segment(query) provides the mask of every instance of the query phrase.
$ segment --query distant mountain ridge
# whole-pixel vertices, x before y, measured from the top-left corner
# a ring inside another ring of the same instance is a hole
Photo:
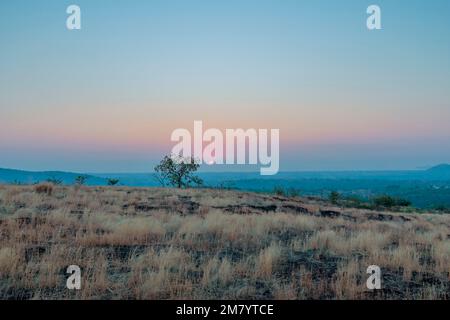
[[[87,174],[76,173],[72,172],[52,171],[41,171],[37,172],[33,171],[28,171],[13,169],[8,169],[0,168],[0,183],[10,183],[31,184],[45,181],[49,179],[53,179],[60,180],[64,184],[73,184],[76,178],[81,175],[87,177],[86,184],[89,185],[107,185],[107,179]]]
[[[433,167],[427,170],[427,172],[441,172],[450,173],[450,164],[440,164],[438,165]]]
[[[450,208],[450,165],[442,164],[426,170],[380,171],[343,171],[303,172],[280,172],[274,176],[262,176],[257,172],[199,172],[198,175],[203,179],[205,187],[216,187],[261,192],[272,192],[278,187],[300,191],[302,195],[327,196],[330,191],[336,191],[345,196],[356,196],[362,199],[368,199],[376,195],[386,194],[411,201],[418,208],[429,208],[438,206]],[[59,180],[66,185],[72,185],[79,175],[87,176],[86,185],[93,186],[106,186],[109,178],[119,179],[118,185],[133,187],[156,187],[160,185],[151,172],[145,173],[102,173],[84,174],[71,172],[51,171],[36,172],[10,169],[0,169],[0,184],[33,184],[51,179]]]
[[[277,183],[299,180],[312,179],[327,180],[334,181],[338,183],[349,179],[354,180],[415,181],[450,181],[450,164],[440,164],[426,170],[382,171],[333,171],[301,172],[280,172],[275,176],[271,177],[261,176],[257,173],[235,172],[198,172],[199,176],[203,178],[207,185],[214,186],[223,182],[228,182],[233,181],[240,185],[239,181],[245,185],[245,181],[250,181],[257,180],[259,184],[264,181],[264,185],[272,185],[272,182],[278,181]],[[82,175],[87,177],[86,185],[107,185],[108,178],[114,178],[119,179],[121,185],[129,186],[146,187],[159,185],[158,181],[154,179],[151,173],[103,173],[89,174],[72,172],[56,171],[28,171],[24,170],[0,168],[0,183],[10,183],[31,184],[45,181],[49,179],[61,180],[63,184],[73,184],[78,176]]]

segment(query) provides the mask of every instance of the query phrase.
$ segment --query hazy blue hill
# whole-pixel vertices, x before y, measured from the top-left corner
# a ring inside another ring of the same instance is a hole
[[[39,172],[27,171],[11,169],[4,169],[0,168],[0,183],[12,183],[31,184],[44,181],[48,179],[54,179],[61,180],[65,184],[73,184],[77,176],[82,174],[78,173],[55,171],[47,171]],[[87,176],[86,185],[106,185],[106,179],[90,175],[85,175]]]
[[[450,172],[450,164],[442,164],[435,166],[427,170],[428,173],[445,173],[449,174]]]

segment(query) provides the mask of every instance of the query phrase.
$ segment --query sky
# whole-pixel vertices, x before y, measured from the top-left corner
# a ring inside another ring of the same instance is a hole
[[[239,128],[280,129],[280,170],[365,170],[416,169],[450,161],[450,2],[446,0],[348,0],[344,1],[326,0],[236,0],[86,1],[85,0],[0,1],[0,167],[34,170],[61,170],[85,172],[148,172],[163,155],[169,153],[174,144],[170,139],[171,132],[179,127],[193,130],[193,120],[202,120],[206,128],[230,129]],[[382,29],[369,31],[366,26],[367,7],[372,4],[380,5]],[[68,30],[66,7],[76,3],[81,9],[81,30]]]

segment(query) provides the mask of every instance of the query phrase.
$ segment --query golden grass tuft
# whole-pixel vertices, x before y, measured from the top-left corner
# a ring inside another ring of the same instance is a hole
[[[51,183],[43,183],[39,184],[34,187],[34,191],[39,194],[46,194],[47,196],[51,196],[53,192],[54,187],[53,186]]]
[[[260,251],[260,252],[257,258],[256,267],[256,275],[262,278],[267,279],[271,278],[276,267],[278,262],[280,261],[282,252],[282,248],[278,244],[272,243],[270,246]]]

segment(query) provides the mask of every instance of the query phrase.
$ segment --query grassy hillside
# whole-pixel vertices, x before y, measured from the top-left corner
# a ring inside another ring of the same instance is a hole
[[[57,186],[46,188],[31,186],[0,186],[0,299],[28,299],[35,298],[58,299],[169,299],[176,298],[211,299],[449,299],[450,292],[450,215],[406,214],[337,208],[313,198],[287,197],[220,190],[191,190]],[[379,265],[382,271],[382,290],[373,292],[366,289],[366,270],[369,265]],[[82,268],[82,288],[77,292],[66,289],[66,267],[75,264]]]
[[[427,170],[403,171],[364,171],[320,172],[281,172],[274,176],[262,176],[257,172],[202,172],[198,174],[204,181],[206,186],[227,188],[237,190],[271,193],[275,188],[297,189],[304,195],[327,197],[330,192],[337,191],[347,197],[356,197],[365,201],[370,201],[375,197],[386,194],[391,196],[405,199],[411,202],[414,207],[429,210],[440,208],[450,211],[450,174],[449,165],[440,165]],[[122,173],[86,174],[54,171],[36,172],[6,169],[0,169],[0,183],[11,184],[33,184],[49,180],[57,180],[66,185],[72,185],[78,176],[83,175],[87,177],[85,185],[94,186],[107,186],[109,177],[118,179],[118,185],[133,187],[157,187],[161,185],[152,173]]]

